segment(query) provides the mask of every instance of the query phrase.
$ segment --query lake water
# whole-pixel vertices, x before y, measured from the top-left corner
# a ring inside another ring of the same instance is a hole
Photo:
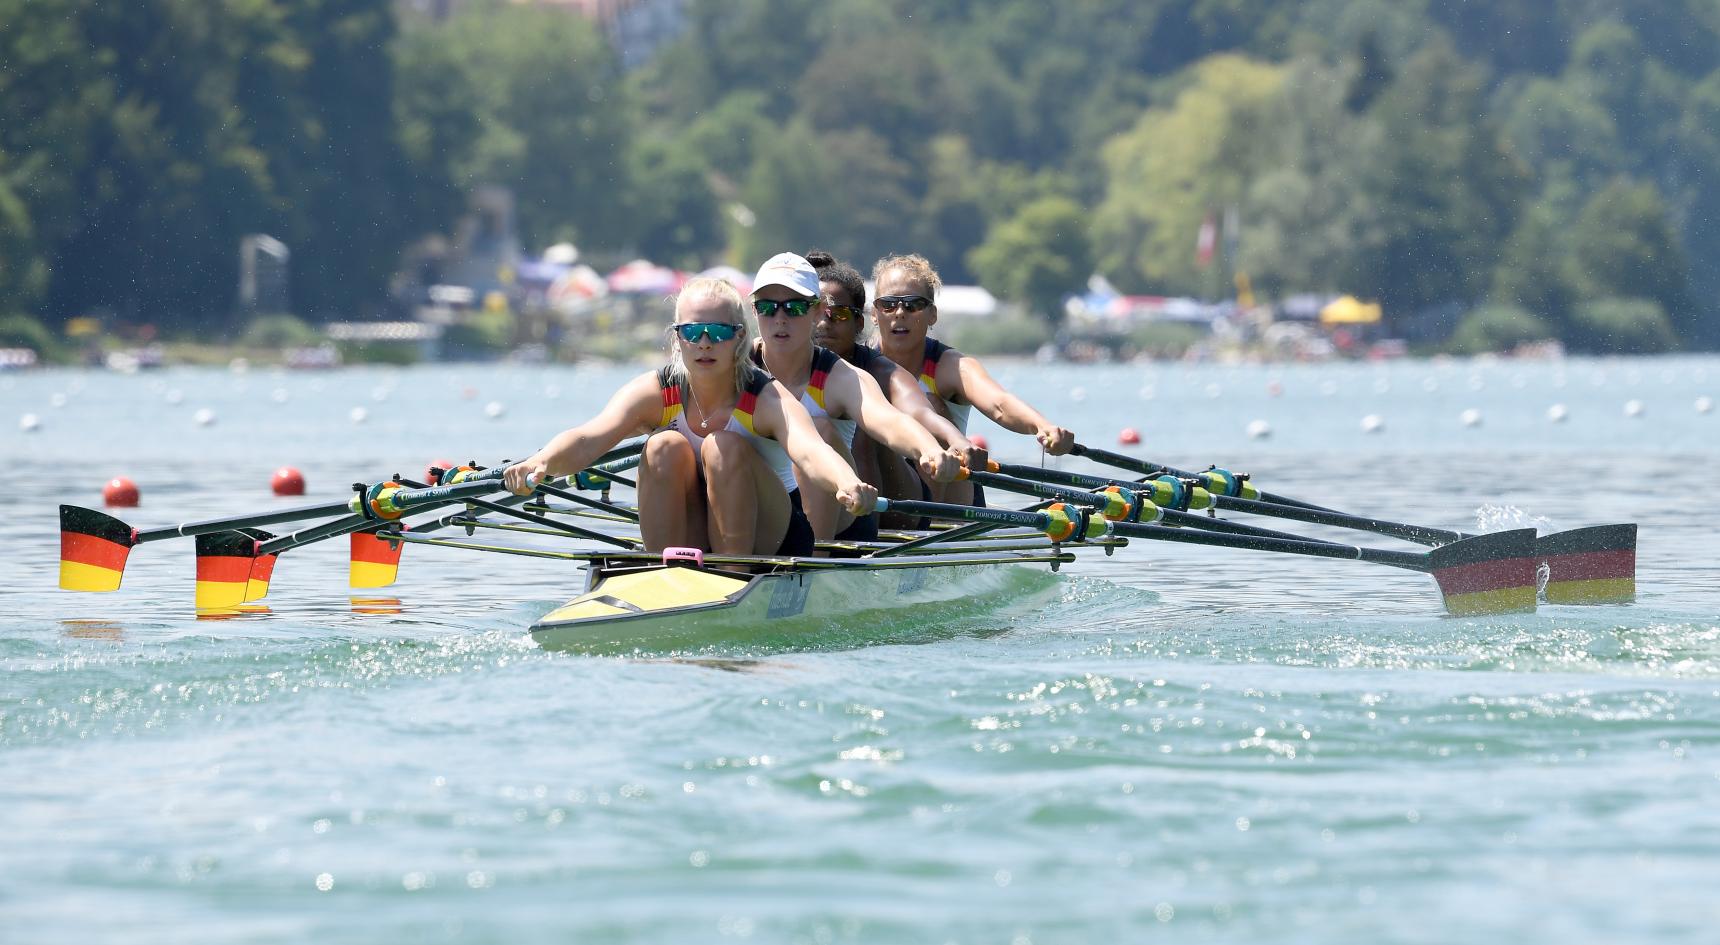
[[[1695,405],[1720,393],[1720,358],[1244,366],[997,366],[998,373],[1093,446],[1113,447],[1124,425],[1142,432],[1140,455],[1187,468],[1214,463],[1252,472],[1263,488],[1350,510],[1457,529],[1640,522],[1638,603],[1478,619],[1447,618],[1427,577],[1364,564],[1143,542],[1069,567],[1049,591],[880,629],[875,646],[849,636],[762,652],[706,647],[694,659],[593,657],[538,651],[523,629],[579,585],[569,564],[413,547],[388,603],[349,598],[341,540],[283,557],[264,613],[225,621],[195,619],[189,541],[137,547],[121,593],[83,596],[56,590],[58,503],[100,506],[101,483],[123,473],[139,483],[144,503],[120,516],[143,527],[342,497],[354,482],[419,472],[428,461],[516,458],[594,410],[629,369],[501,366],[342,370],[323,374],[173,370],[129,376],[62,371],[0,376],[0,455],[7,459],[0,615],[0,942],[774,942],[793,943],[1386,942],[1709,943],[1720,922],[1720,502],[1713,487],[1720,417]],[[274,499],[268,478],[283,463],[303,470],[308,498]],[[1033,445],[984,426],[1000,459],[1040,463]],[[1389,539],[1302,528],[1311,534],[1397,548]]]

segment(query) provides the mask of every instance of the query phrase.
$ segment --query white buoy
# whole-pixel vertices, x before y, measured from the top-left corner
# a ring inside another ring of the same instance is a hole
[[[169,389],[164,396],[165,401],[170,405],[177,405],[183,402],[184,396],[182,391],[178,389]]]
[[[1644,405],[1640,400],[1632,399],[1625,403],[1623,409],[1624,415],[1629,418],[1638,418],[1642,416],[1644,412]]]
[[[384,402],[389,399],[391,392],[390,388],[383,386],[378,386],[372,390],[371,395],[372,399],[377,402]]]
[[[1078,403],[1084,401],[1087,397],[1087,392],[1084,387],[1077,386],[1069,390],[1069,396],[1071,400]]]
[[[20,417],[19,424],[20,431],[28,433],[36,432],[40,429],[41,423],[40,419],[35,413],[25,413]]]
[[[56,392],[50,396],[50,405],[55,408],[63,408],[69,400],[64,393]]]
[[[355,406],[349,412],[349,419],[354,424],[362,424],[366,422],[368,418],[368,411],[363,406]]]
[[[1709,414],[1713,409],[1714,403],[1711,397],[1705,395],[1697,398],[1694,404],[1695,410],[1700,414]]]
[[[1262,439],[1270,437],[1272,432],[1270,424],[1266,421],[1262,419],[1257,419],[1250,422],[1246,428],[1246,435],[1252,439]]]
[[[558,399],[561,393],[559,386],[550,383],[544,390],[543,395],[545,399],[553,400]]]
[[[1565,405],[1561,403],[1556,403],[1548,408],[1547,413],[1547,419],[1554,423],[1564,423],[1568,418],[1568,411]]]
[[[248,359],[244,357],[235,357],[229,361],[229,369],[232,374],[244,374],[249,371],[250,365]]]
[[[1375,434],[1383,431],[1384,427],[1384,421],[1378,414],[1370,414],[1363,417],[1360,424],[1361,431],[1366,434]]]
[[[1472,428],[1482,425],[1482,413],[1477,409],[1471,408],[1463,411],[1460,416],[1460,420],[1464,426]]]
[[[286,388],[278,387],[271,392],[271,399],[278,404],[283,404],[288,402],[290,398],[290,393]]]
[[[215,423],[216,416],[213,410],[205,407],[206,408],[200,408],[194,413],[193,418],[194,422],[199,426],[209,426]]]
[[[506,407],[501,403],[497,401],[492,401],[485,405],[484,411],[485,415],[492,419],[497,419],[503,416],[506,412]]]

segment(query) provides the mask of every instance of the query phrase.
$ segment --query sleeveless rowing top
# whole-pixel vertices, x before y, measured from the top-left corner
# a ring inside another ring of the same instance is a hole
[[[858,422],[850,418],[836,418],[830,415],[824,406],[824,390],[831,370],[840,359],[834,352],[817,345],[813,346],[812,365],[807,385],[800,397],[801,403],[813,418],[825,417],[829,420],[845,443],[852,449]],[[752,353],[753,362],[763,368],[764,363],[762,346],[755,346]]]
[[[792,463],[782,445],[773,439],[758,433],[753,429],[753,414],[759,394],[774,380],[766,372],[754,370],[750,375],[724,429],[744,435],[790,493],[797,488]],[[683,406],[684,387],[673,380],[670,368],[665,365],[657,374],[662,402],[662,416],[657,430],[673,429],[685,436],[696,452],[700,449],[705,436],[696,432],[686,418]]]
[[[948,408],[951,421],[965,435],[972,408],[971,404],[957,403],[940,393],[936,380],[938,365],[944,353],[951,350],[949,346],[936,339],[928,337],[925,342],[925,352],[918,380],[922,388],[927,392],[942,399]]]

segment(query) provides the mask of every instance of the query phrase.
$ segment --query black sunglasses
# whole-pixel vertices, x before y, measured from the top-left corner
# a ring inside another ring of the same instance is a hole
[[[887,314],[892,314],[900,310],[910,313],[917,313],[929,307],[932,303],[932,299],[919,295],[908,296],[888,296],[876,298],[873,303],[874,310]]]
[[[802,317],[808,314],[816,303],[817,299],[798,299],[783,301],[764,299],[757,299],[752,302],[756,313],[761,317],[770,317],[780,310],[784,312],[790,317]]]

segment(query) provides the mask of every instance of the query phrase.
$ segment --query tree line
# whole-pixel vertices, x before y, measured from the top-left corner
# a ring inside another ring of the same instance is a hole
[[[450,227],[480,185],[512,188],[522,237],[533,248],[564,240],[613,259],[636,254],[689,269],[818,246],[863,265],[888,252],[921,251],[952,281],[976,281],[1049,317],[1097,270],[1124,292],[1226,296],[1231,272],[1246,272],[1257,295],[1336,290],[1379,299],[1393,317],[1455,305],[1472,312],[1456,343],[1487,348],[1551,335],[1581,350],[1650,350],[1720,344],[1720,10],[1706,0],[1076,0],[1051,5],[1033,0],[687,0],[685,29],[640,68],[625,73],[599,26],[561,10],[474,0],[445,22],[399,12],[390,0],[0,0],[0,309],[61,319],[98,310],[187,332],[221,330],[232,321],[240,236],[265,231],[291,245],[293,306],[307,318],[358,317],[379,310],[407,246]],[[1225,228],[1216,264],[1196,255],[1196,232],[1213,220]]]

